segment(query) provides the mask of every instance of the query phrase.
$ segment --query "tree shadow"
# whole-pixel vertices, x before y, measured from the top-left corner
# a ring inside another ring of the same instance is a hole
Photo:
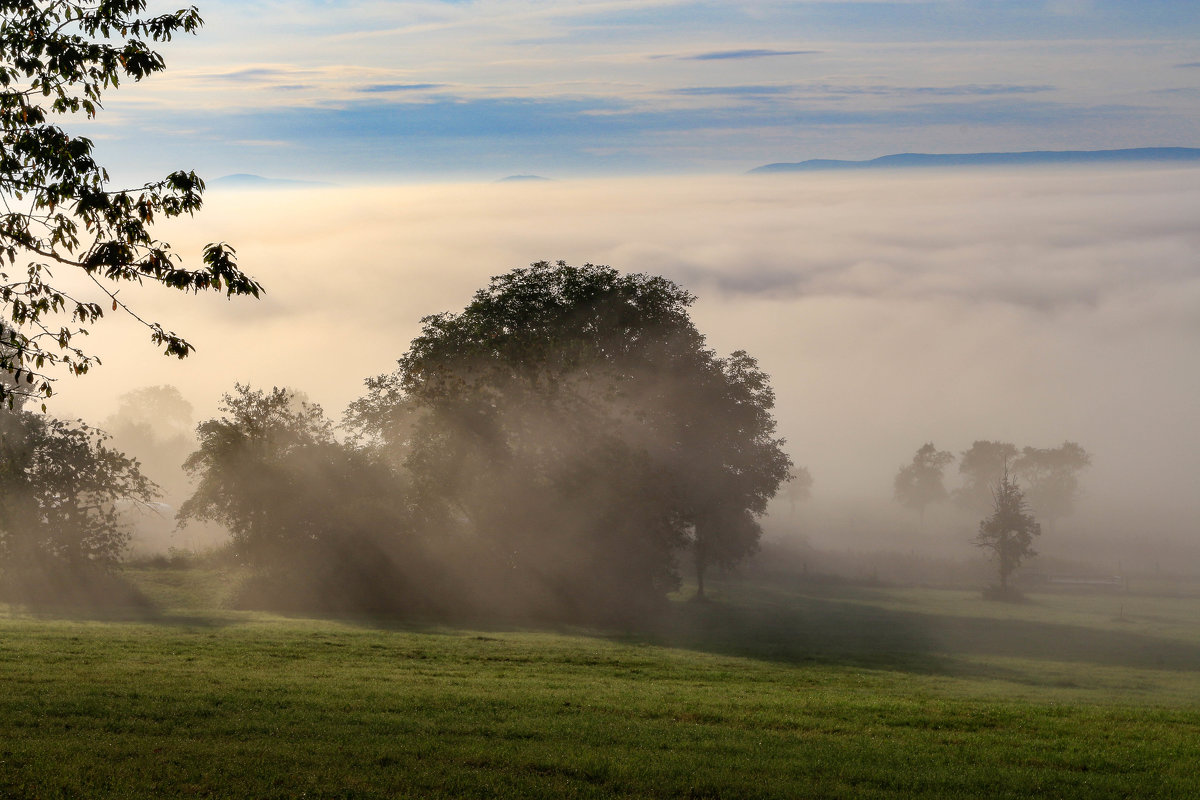
[[[1031,680],[1025,671],[996,662],[1006,658],[1182,672],[1200,671],[1200,645],[1131,631],[1113,631],[1072,624],[1024,619],[981,617],[887,608],[894,598],[881,587],[824,580],[816,578],[719,583],[717,599],[704,602],[677,600],[631,624],[592,624],[542,618],[447,613],[444,609],[427,613],[360,613],[274,610],[272,614],[298,619],[319,619],[355,627],[402,633],[437,634],[541,632],[602,638],[618,642],[634,642],[786,664],[827,664],[927,674],[1044,683],[1046,679]],[[159,608],[139,593],[124,603],[25,606],[21,614],[39,618],[145,623],[180,628],[219,629],[244,622],[243,613]]]
[[[500,617],[483,614],[394,614],[295,612],[280,615],[297,619],[320,619],[361,628],[400,633],[444,635],[526,633],[535,632],[594,637],[622,643],[645,644],[794,665],[824,664],[957,677],[988,678],[1045,685],[1045,676],[1031,677],[1026,670],[996,662],[1004,658],[1184,672],[1200,671],[1200,645],[1128,631],[1112,631],[1071,624],[901,610],[885,607],[891,597],[879,587],[812,581],[785,590],[776,585],[729,584],[724,595],[705,602],[678,600],[630,625],[592,624],[532,617]]]
[[[168,627],[214,630],[238,625],[241,621],[233,616],[215,613],[182,613],[162,610],[154,606],[123,605],[105,606],[40,604],[2,604],[7,606],[6,613],[0,611],[0,618],[19,619],[23,618],[47,621],[126,623],[147,624]]]
[[[979,659],[1008,658],[1170,671],[1200,671],[1200,645],[1127,631],[1110,631],[1078,625],[1017,619],[983,618],[882,608],[880,592],[871,588],[815,585],[788,594],[767,590],[708,602],[678,602],[664,617],[650,622],[635,634],[618,635],[613,638],[767,661],[795,664],[832,664],[955,676],[992,677],[1021,680],[1024,673]]]

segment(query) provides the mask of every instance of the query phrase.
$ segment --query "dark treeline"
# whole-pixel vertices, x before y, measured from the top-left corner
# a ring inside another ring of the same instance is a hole
[[[691,567],[702,595],[707,571],[735,564],[756,550],[767,503],[793,474],[772,414],[775,399],[767,376],[744,351],[721,357],[709,348],[688,315],[694,297],[669,280],[591,265],[575,266],[541,263],[493,279],[461,313],[430,316],[393,372],[370,379],[338,426],[299,390],[236,385],[224,398],[218,416],[198,425],[196,449],[184,461],[194,489],[178,510],[179,523],[218,522],[232,535],[228,554],[252,571],[237,600],[244,606],[443,615],[530,615],[581,620],[630,620],[648,612],[680,585],[682,566]],[[124,478],[89,499],[88,519],[109,515],[102,552],[51,546],[30,531],[51,524],[48,510],[71,492],[43,501],[24,517],[0,508],[6,575],[18,542],[62,570],[114,562],[128,538],[115,508],[156,494],[135,460],[123,460]],[[16,472],[32,482],[36,476],[6,451],[0,477],[6,494]],[[796,475],[796,497],[806,495],[811,479],[802,468]],[[6,425],[42,419],[18,410],[8,413]],[[118,456],[95,438],[90,445],[96,458]],[[166,403],[164,415],[179,408],[158,395],[138,400]],[[28,441],[22,434],[6,435],[5,441]]]

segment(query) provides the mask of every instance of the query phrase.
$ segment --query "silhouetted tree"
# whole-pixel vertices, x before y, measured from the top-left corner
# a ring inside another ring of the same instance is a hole
[[[993,499],[993,490],[1007,470],[1007,466],[1018,454],[1017,448],[1012,444],[998,441],[976,440],[970,449],[962,453],[958,469],[963,478],[963,486],[954,492],[954,500],[969,512],[984,513],[991,506]]]
[[[1032,546],[1033,539],[1041,533],[1040,525],[1029,512],[1023,493],[1005,468],[1000,479],[993,492],[993,510],[991,515],[980,523],[978,533],[973,541],[975,545],[988,551],[997,563],[999,575],[1001,596],[1009,594],[1008,580],[1013,571],[1026,559],[1036,554]]]
[[[184,358],[193,348],[184,338],[137,314],[118,293],[123,282],[152,282],[183,291],[216,290],[231,294],[258,296],[262,288],[237,268],[232,248],[220,243],[206,246],[199,269],[182,267],[168,244],[153,237],[154,220],[193,214],[200,207],[203,182],[192,172],[176,172],[159,181],[128,189],[113,186],[105,169],[93,159],[93,141],[69,134],[50,121],[59,115],[97,116],[103,93],[125,79],[138,81],[165,68],[163,58],[149,46],[198,29],[202,21],[195,7],[159,15],[145,15],[147,0],[61,0],[54,2],[24,2],[0,1],[0,192],[6,200],[0,222],[0,314],[17,325],[9,346],[0,350],[0,372],[14,377],[14,383],[0,383],[0,402],[14,393],[47,397],[52,393],[50,369],[57,365],[74,374],[84,373],[98,360],[78,346],[76,337],[110,310],[122,310],[147,327],[152,341],[168,354]],[[60,283],[68,273],[77,279]]]
[[[184,468],[198,480],[194,494],[183,503],[177,515],[182,525],[191,520],[205,520],[224,525],[231,533],[236,554],[255,569],[262,579],[250,604],[390,610],[410,604],[395,561],[401,555],[406,527],[403,488],[387,465],[337,441],[321,407],[288,389],[256,390],[238,383],[233,393],[224,395],[220,408],[222,415],[198,425],[198,448],[186,460]]]
[[[915,454],[911,463],[900,468],[894,480],[894,499],[906,507],[917,510],[923,521],[927,505],[947,499],[947,492],[943,483],[943,471],[955,458],[950,452],[937,450],[933,443],[925,443]]]
[[[699,577],[711,564],[733,563],[753,550],[760,533],[756,519],[788,473],[791,464],[774,434],[773,397],[767,376],[745,352],[719,359],[688,318],[693,296],[665,278],[620,274],[610,267],[540,263],[494,278],[462,313],[431,316],[393,374],[368,380],[368,394],[352,406],[346,420],[358,437],[403,454],[422,511],[433,525],[475,545],[501,587],[494,591],[580,614],[617,606],[630,610],[677,585],[675,552],[691,541]]]
[[[1079,473],[1091,463],[1091,456],[1077,443],[1067,441],[1057,448],[1041,448],[1025,447],[1013,464],[1013,472],[1023,480],[1028,487],[1026,493],[1031,507],[1052,526],[1055,521],[1072,513],[1079,493]]]

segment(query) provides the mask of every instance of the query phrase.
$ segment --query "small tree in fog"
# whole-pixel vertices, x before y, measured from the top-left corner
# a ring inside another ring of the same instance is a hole
[[[955,458],[950,452],[937,450],[933,443],[926,443],[915,454],[911,463],[900,468],[894,480],[894,499],[905,507],[918,511],[923,521],[927,505],[945,500],[948,495],[943,483],[943,471]]]
[[[993,491],[993,513],[980,523],[978,533],[972,543],[988,552],[997,562],[1001,596],[1009,594],[1008,579],[1024,560],[1036,554],[1032,547],[1033,539],[1042,533],[1040,525],[1030,513],[1022,491],[1005,470]]]
[[[954,500],[966,510],[975,513],[984,513],[992,506],[994,489],[1007,471],[1007,467],[1018,454],[1017,448],[1010,443],[987,440],[976,440],[969,450],[962,452],[959,464],[959,471],[963,478],[963,486],[954,492]]]

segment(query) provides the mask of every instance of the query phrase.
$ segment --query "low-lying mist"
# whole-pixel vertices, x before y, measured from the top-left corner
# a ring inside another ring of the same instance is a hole
[[[1077,441],[1092,454],[1077,511],[1044,533],[1038,549],[1051,554],[1085,547],[1108,563],[1161,551],[1163,560],[1198,560],[1196,476],[1200,474],[1200,373],[1193,366],[1200,344],[1200,273],[1195,266],[1200,183],[1197,169],[1113,169],[1109,170],[922,172],[752,177],[692,177],[211,193],[201,216],[163,231],[179,252],[193,254],[207,241],[226,240],[237,248],[241,264],[268,288],[259,303],[142,290],[141,307],[197,344],[197,353],[182,363],[156,355],[139,328],[110,321],[93,333],[105,365],[81,380],[63,380],[51,411],[99,422],[116,413],[120,394],[143,385],[177,385],[202,420],[235,382],[297,387],[336,416],[363,391],[364,378],[390,371],[428,314],[460,309],[489,277],[542,258],[610,264],[622,271],[664,275],[699,296],[692,317],[718,353],[745,348],[773,378],[780,429],[793,460],[814,475],[812,498],[794,511],[777,499],[767,536],[804,539],[827,550],[922,550],[967,559],[976,518],[935,507],[923,522],[891,501],[893,476],[923,442],[959,454],[981,438],[1042,447]],[[959,480],[953,465],[945,472],[949,489]]]

